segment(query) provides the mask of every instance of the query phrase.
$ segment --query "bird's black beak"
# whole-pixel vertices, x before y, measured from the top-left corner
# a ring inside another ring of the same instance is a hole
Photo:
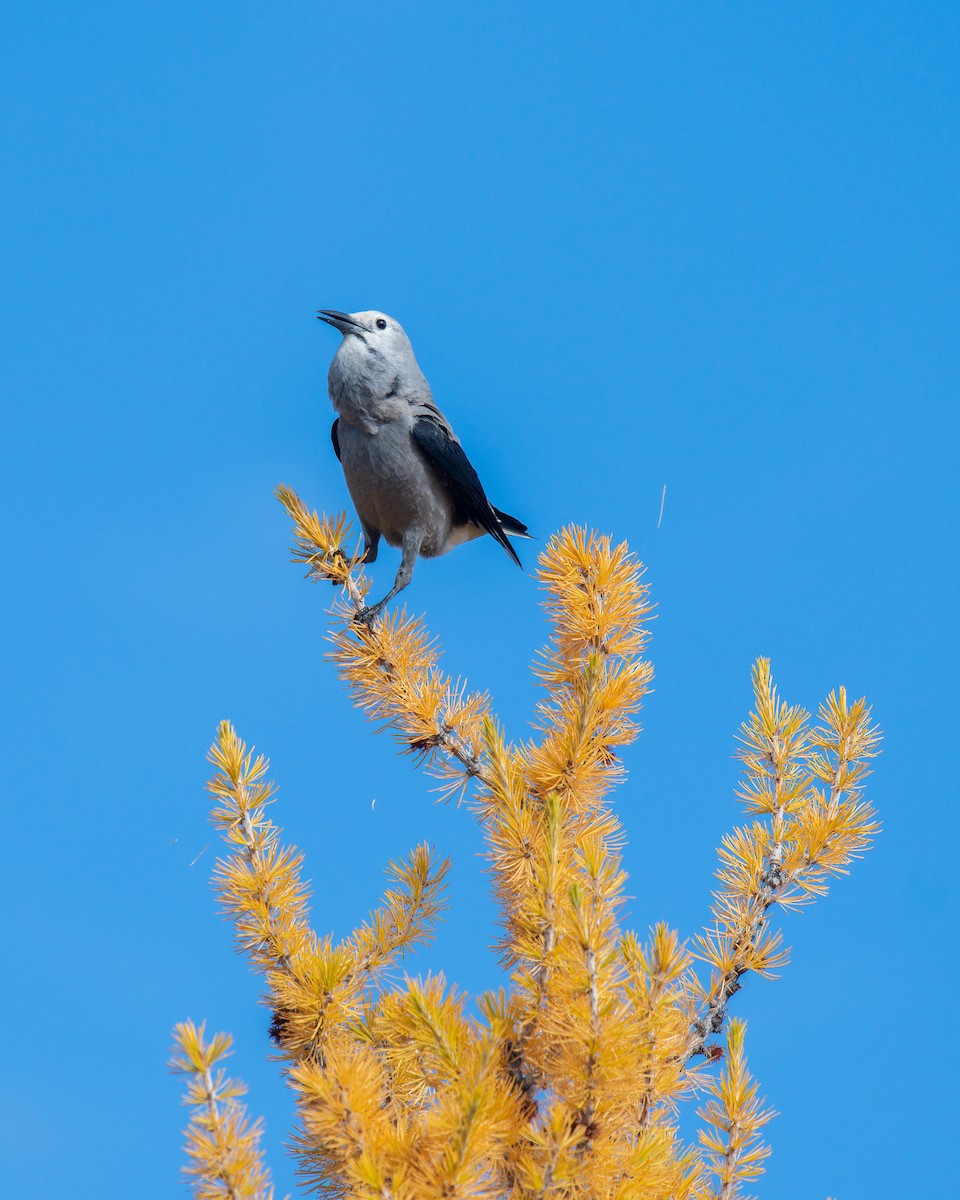
[[[317,318],[337,329],[344,335],[362,333],[364,328],[348,314],[335,310],[318,310]]]

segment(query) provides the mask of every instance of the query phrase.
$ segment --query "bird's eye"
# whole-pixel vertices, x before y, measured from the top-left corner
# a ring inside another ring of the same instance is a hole
[[[381,318],[376,320],[376,327],[381,330],[387,329],[387,321]]]

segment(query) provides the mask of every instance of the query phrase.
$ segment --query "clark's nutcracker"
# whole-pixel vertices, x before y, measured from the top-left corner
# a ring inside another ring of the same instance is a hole
[[[361,561],[375,561],[381,535],[391,546],[402,547],[402,560],[393,586],[382,600],[357,612],[357,619],[370,623],[388,601],[410,583],[417,556],[436,557],[460,544],[489,532],[517,564],[521,563],[506,535],[530,537],[523,523],[493,507],[449,423],[433,402],[431,390],[417,363],[409,339],[396,319],[376,311],[347,313],[323,309],[316,315],[344,335],[328,373],[329,394],[337,414],[330,435],[363,529],[364,549]]]

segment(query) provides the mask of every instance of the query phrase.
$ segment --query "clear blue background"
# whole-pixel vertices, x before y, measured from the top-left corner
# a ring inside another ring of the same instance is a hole
[[[352,709],[324,656],[328,592],[310,588],[288,562],[288,524],[270,492],[283,479],[322,509],[348,504],[330,442],[325,374],[338,337],[312,317],[316,307],[381,308],[398,317],[495,501],[544,537],[571,520],[625,537],[644,560],[659,609],[651,650],[658,676],[621,794],[636,927],[666,918],[688,937],[706,920],[717,839],[736,820],[734,734],[750,703],[749,665],[764,653],[786,698],[813,707],[837,683],[870,697],[887,741],[871,787],[886,827],[877,847],[819,906],[786,922],[794,960],[778,983],[750,982],[734,1005],[747,1018],[750,1059],[779,1118],[768,1130],[775,1153],[759,1192],[786,1200],[944,1194],[956,1180],[948,1145],[955,1139],[956,853],[958,138],[960,14],[955,3],[665,4],[33,3],[8,6],[2,28],[3,547],[4,944],[2,1114],[4,1196],[153,1197],[176,1193],[184,1110],[164,1066],[172,1023],[189,1015],[233,1032],[280,1194],[296,1186],[284,1146],[292,1105],[269,1054],[259,983],[233,949],[208,887],[217,845],[207,822],[204,752],[222,716],[271,756],[281,795],[274,814],[308,857],[317,926],[345,935],[379,897],[384,863],[425,837],[454,859],[450,923],[421,959],[475,992],[498,981],[478,833],[466,809],[435,807],[426,781]],[[450,671],[489,691],[513,735],[523,736],[536,699],[527,664],[545,636],[537,589],[488,539],[418,568],[408,600],[441,639]],[[386,552],[375,572],[385,589],[397,562]]]

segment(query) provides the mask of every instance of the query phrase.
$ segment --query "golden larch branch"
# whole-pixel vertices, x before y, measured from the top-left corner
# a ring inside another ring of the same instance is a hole
[[[645,656],[652,610],[641,566],[624,545],[581,529],[566,529],[549,540],[538,565],[552,632],[534,670],[543,687],[533,739],[510,743],[486,699],[445,674],[422,622],[400,611],[369,626],[352,620],[368,589],[345,517],[321,517],[284,486],[277,493],[294,525],[293,555],[311,578],[340,586],[344,598],[334,606],[331,656],[355,703],[440,781],[443,795],[462,795],[470,783],[499,913],[499,947],[508,985],[471,1001],[437,973],[398,980],[394,971],[404,954],[427,943],[442,914],[447,867],[424,844],[390,867],[382,903],[342,942],[309,928],[302,858],[266,816],[274,795],[265,763],[224,723],[211,752],[215,821],[229,851],[216,868],[216,887],[243,949],[266,979],[274,1029],[297,1100],[300,1124],[294,1147],[304,1184],[331,1200],[733,1200],[763,1166],[759,1131],[769,1119],[745,1066],[742,1023],[728,1019],[728,1004],[748,972],[770,977],[787,960],[780,932],[770,919],[773,906],[794,907],[814,899],[868,847],[878,828],[862,789],[880,741],[866,704],[837,689],[815,717],[779,698],[766,659],[753,668],[754,708],[739,734],[745,823],[723,835],[710,926],[688,946],[663,923],[645,941],[621,925],[627,879],[621,865],[622,829],[609,801],[654,674]],[[679,1132],[679,1106],[707,1089],[699,1143],[686,1145]],[[232,1086],[213,1073],[192,1094],[205,1104],[212,1087],[225,1104]],[[691,964],[694,955],[707,963],[703,980]],[[197,1155],[212,1154],[212,1143],[196,1142]],[[221,1125],[240,1138],[246,1125]]]
[[[771,1151],[760,1141],[760,1130],[777,1114],[762,1106],[757,1087],[747,1068],[744,1050],[745,1022],[732,1018],[728,1029],[726,1063],[718,1079],[708,1084],[711,1098],[698,1114],[708,1127],[698,1132],[707,1167],[717,1185],[701,1193],[705,1200],[739,1200],[742,1184],[756,1179],[763,1171],[763,1164]]]
[[[878,829],[872,808],[861,799],[862,784],[879,747],[879,732],[870,722],[870,711],[863,699],[848,705],[845,689],[832,693],[820,710],[821,725],[813,729],[806,711],[784,704],[774,688],[768,660],[759,659],[753,670],[755,708],[741,730],[741,757],[746,775],[738,793],[748,812],[761,815],[759,820],[722,837],[718,877],[721,887],[714,897],[712,926],[694,941],[699,956],[714,968],[709,984],[703,989],[694,974],[689,975],[690,992],[698,1002],[699,1013],[692,1026],[689,1057],[707,1053],[707,1039],[722,1029],[728,1004],[747,972],[769,976],[788,961],[780,932],[767,928],[771,907],[793,908],[825,894],[829,876],[845,873],[849,863],[869,846]]]
[[[185,1149],[190,1164],[184,1168],[196,1200],[272,1200],[274,1192],[260,1147],[262,1121],[249,1122],[244,1105],[238,1099],[247,1091],[243,1084],[228,1077],[219,1065],[229,1052],[233,1040],[223,1032],[205,1040],[205,1026],[186,1021],[174,1027],[175,1052],[170,1061],[171,1070],[187,1077],[187,1090],[184,1102],[192,1108]]]

